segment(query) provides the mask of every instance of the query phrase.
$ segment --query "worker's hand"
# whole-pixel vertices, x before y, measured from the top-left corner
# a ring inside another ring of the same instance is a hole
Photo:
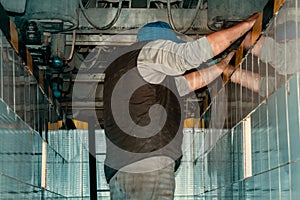
[[[236,24],[236,25],[226,29],[218,31],[215,32],[207,35],[206,38],[208,41],[215,56],[218,55],[225,50],[236,41],[249,31],[252,27],[260,15],[258,12],[247,19],[240,23]]]
[[[228,65],[235,53],[235,51],[231,51],[231,52],[227,54],[225,58],[224,58],[219,62],[216,64],[218,68],[222,69],[222,71],[224,71],[227,65]]]
[[[243,21],[245,22],[249,23],[249,24],[251,28],[262,13],[256,13],[250,16],[250,17]]]
[[[223,74],[225,77],[229,77],[234,73],[235,69],[235,67],[229,64],[228,64],[225,69],[224,68]]]

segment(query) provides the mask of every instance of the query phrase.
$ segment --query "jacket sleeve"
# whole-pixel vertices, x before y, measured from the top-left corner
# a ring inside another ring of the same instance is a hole
[[[146,81],[153,84],[158,84],[164,79],[166,75],[175,76],[181,75],[188,70],[199,67],[200,65],[213,57],[213,52],[209,42],[205,36],[199,39],[191,42],[181,43],[177,43],[167,40],[158,40],[150,42],[146,45],[143,48],[138,56],[137,65],[139,72]]]

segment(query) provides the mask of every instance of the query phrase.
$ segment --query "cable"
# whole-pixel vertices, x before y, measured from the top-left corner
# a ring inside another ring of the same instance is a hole
[[[77,18],[76,22],[77,20],[76,26],[71,27],[66,29],[53,31],[48,31],[49,33],[54,34],[62,33],[72,31],[77,29],[79,25],[79,11],[80,10],[76,9],[76,20]]]
[[[171,25],[172,29],[173,29],[178,32],[178,31],[174,24],[172,15],[171,10],[171,5],[170,0],[167,0],[167,12],[169,24]]]
[[[9,60],[7,61],[13,62],[14,61],[12,57],[9,52],[9,50],[10,49],[6,48],[6,54],[5,54],[7,59]],[[3,52],[4,54],[4,51]]]
[[[77,54],[79,53],[75,51],[74,55],[76,55],[78,59],[82,62],[84,61],[84,58],[82,58]]]
[[[74,52],[75,45],[76,39],[76,30],[73,30],[72,39],[72,44],[70,53],[67,59],[67,61],[71,60],[73,56]]]
[[[80,4],[80,8],[86,20],[95,28],[101,30],[105,30],[109,29],[115,24],[119,17],[121,12],[122,6],[122,1],[124,0],[119,0],[118,10],[117,11],[115,16],[112,21],[108,24],[104,26],[100,27],[96,25],[91,21],[89,17],[85,11],[85,9],[82,3],[82,0],[79,1]]]
[[[84,8],[88,8],[88,7],[91,2],[91,0],[87,0],[89,1],[86,3]]]
[[[196,8],[196,12],[193,18],[193,19],[188,27],[189,28],[183,29],[185,30],[178,31],[175,25],[174,24],[174,23],[171,11],[171,5],[170,1],[172,0],[168,0],[167,3],[167,7],[168,19],[169,23],[174,30],[181,33],[186,33],[192,26],[193,25],[200,10],[200,7],[203,2],[203,0],[199,0]]]
[[[156,7],[160,9],[162,9],[162,5],[161,7],[156,1],[155,3]]]

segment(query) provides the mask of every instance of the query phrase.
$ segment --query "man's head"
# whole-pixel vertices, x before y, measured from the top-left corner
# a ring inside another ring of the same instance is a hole
[[[137,37],[138,41],[157,40],[159,39],[170,40],[174,42],[180,43],[183,42],[182,40],[178,39],[175,33],[172,29],[168,23],[160,21],[156,21],[158,22],[154,22],[148,23],[141,28],[138,32]]]

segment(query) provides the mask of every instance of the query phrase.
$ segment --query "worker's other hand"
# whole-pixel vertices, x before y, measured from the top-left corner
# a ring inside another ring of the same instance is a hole
[[[252,45],[252,31],[249,31],[246,36],[244,40],[244,48],[247,52],[249,50]]]
[[[261,36],[257,42],[255,44],[251,52],[253,54],[257,56],[258,56],[263,43],[264,43],[265,37],[266,36]],[[247,52],[250,49],[253,44],[252,43],[252,31],[249,31],[246,36],[244,40],[244,48]]]

